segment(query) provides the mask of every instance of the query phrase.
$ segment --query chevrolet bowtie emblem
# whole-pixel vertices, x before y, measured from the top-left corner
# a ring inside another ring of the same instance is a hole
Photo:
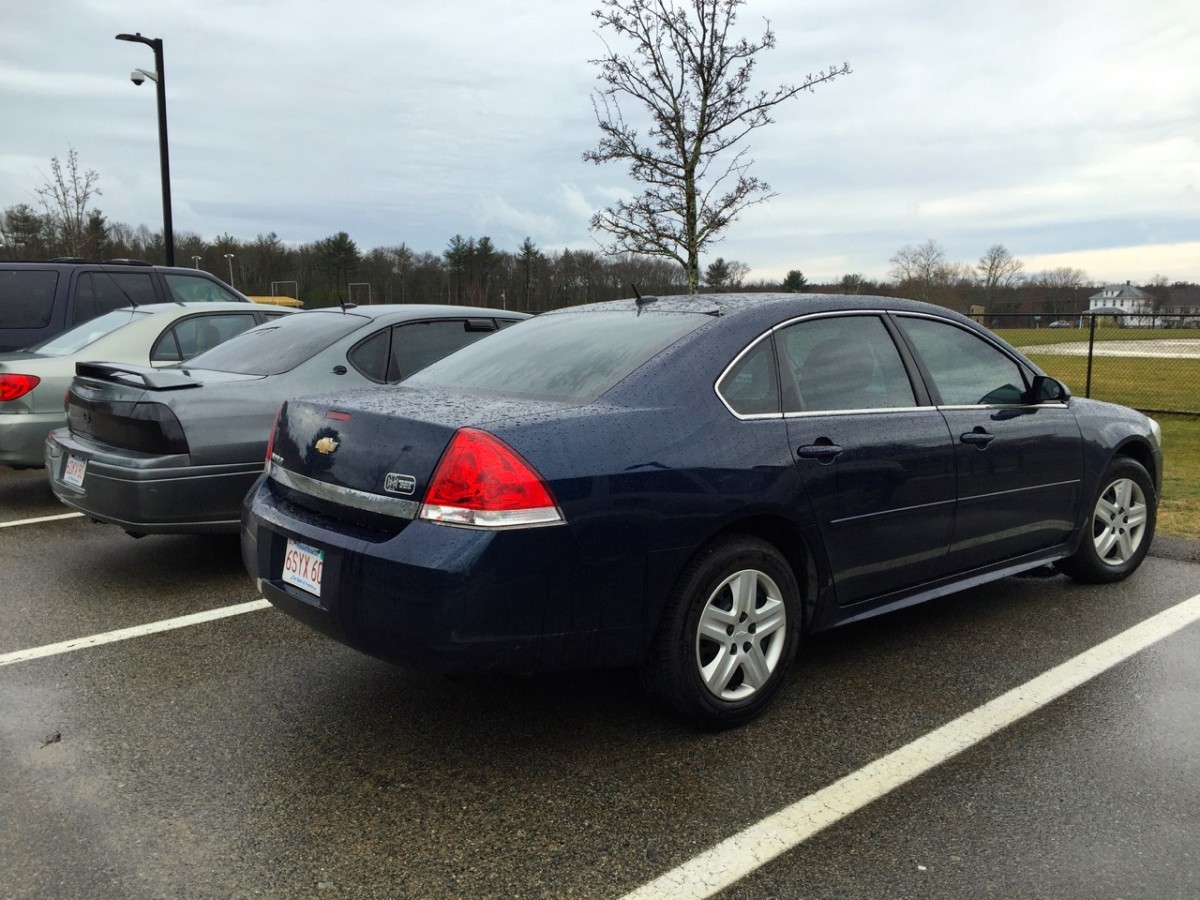
[[[339,442],[329,437],[323,437],[316,441],[314,446],[317,451],[325,455],[329,455],[335,452],[339,445]]]

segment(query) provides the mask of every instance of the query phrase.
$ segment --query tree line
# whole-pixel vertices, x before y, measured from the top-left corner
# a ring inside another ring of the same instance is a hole
[[[226,233],[211,241],[191,232],[175,232],[176,262],[209,270],[247,294],[297,296],[310,308],[343,302],[467,304],[538,312],[569,305],[628,297],[636,290],[643,294],[679,294],[690,290],[688,270],[667,258],[624,252],[610,255],[584,250],[542,250],[528,237],[515,249],[499,249],[488,236],[453,235],[440,253],[401,244],[362,250],[346,231],[340,231],[325,238],[296,246],[284,244],[274,231],[246,241]],[[697,285],[707,291],[772,291],[891,295],[925,300],[964,312],[1061,316],[1082,311],[1097,286],[1081,269],[1062,268],[1027,274],[1022,263],[1001,244],[991,245],[975,263],[953,262],[936,240],[901,246],[889,260],[891,280],[873,280],[851,272],[832,282],[811,283],[798,267],[779,279],[746,280],[751,268],[746,262],[716,257],[701,271]],[[40,260],[60,258],[163,260],[165,249],[162,231],[111,221],[91,203],[100,194],[98,173],[82,169],[73,148],[65,161],[51,159],[51,175],[37,191],[42,210],[21,202],[0,210],[0,254],[10,259]],[[1196,286],[1159,277],[1141,287],[1154,298],[1155,310],[1168,311],[1172,295]]]

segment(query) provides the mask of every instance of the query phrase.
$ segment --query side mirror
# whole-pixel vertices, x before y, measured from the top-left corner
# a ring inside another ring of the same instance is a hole
[[[1029,402],[1034,404],[1052,402],[1067,402],[1071,396],[1069,389],[1061,382],[1046,375],[1038,375],[1034,377],[1032,385],[1028,393]]]

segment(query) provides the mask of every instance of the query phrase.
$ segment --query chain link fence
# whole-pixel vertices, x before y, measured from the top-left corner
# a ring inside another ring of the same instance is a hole
[[[1200,315],[1169,315],[1148,313],[1118,314],[1076,314],[1056,317],[1032,315],[987,315],[982,322],[1020,350],[1048,374],[1064,382],[1074,394],[1123,404],[1146,412],[1200,414]]]

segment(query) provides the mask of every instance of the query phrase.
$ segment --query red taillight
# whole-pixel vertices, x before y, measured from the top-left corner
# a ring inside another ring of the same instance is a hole
[[[0,373],[0,402],[15,400],[29,393],[39,384],[40,380],[37,376],[20,374]]]
[[[281,416],[286,404],[286,402],[279,407],[274,418],[269,434],[264,463],[264,469],[269,472],[272,458],[276,432],[278,427]]]
[[[549,489],[539,474],[514,450],[495,436],[477,429],[464,428],[456,432],[438,465],[431,480],[419,515],[423,519],[451,524],[496,528],[559,524],[563,518]]]

